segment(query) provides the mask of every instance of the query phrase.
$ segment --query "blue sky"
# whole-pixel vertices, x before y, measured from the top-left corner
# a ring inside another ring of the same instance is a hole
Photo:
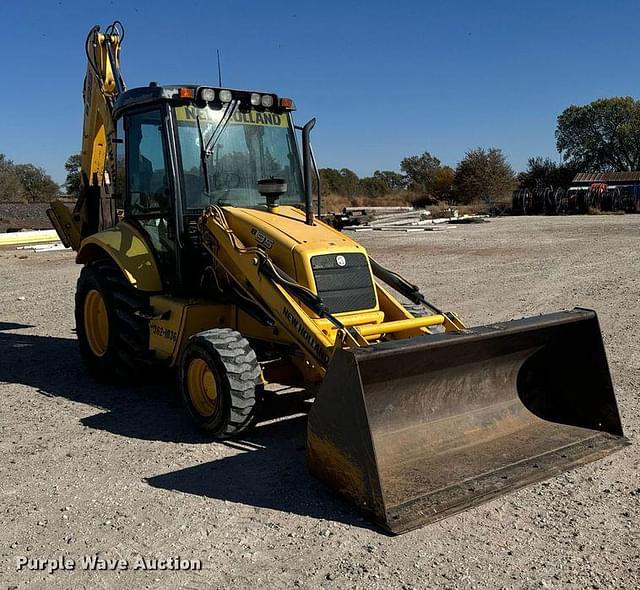
[[[118,17],[126,28],[121,65],[129,88],[156,80],[162,83],[217,83],[215,50],[221,48],[223,63],[223,83],[229,87],[268,90],[296,99],[298,123],[316,115],[315,148],[320,166],[348,167],[365,176],[377,169],[398,169],[402,157],[428,151],[453,166],[470,147],[501,147],[516,170],[522,169],[530,155],[556,156],[554,137],[556,116],[569,104],[582,104],[602,96],[639,95],[640,79],[636,66],[640,42],[633,26],[640,18],[640,3],[631,1],[452,1],[288,2],[142,1],[26,0],[2,4],[0,46],[2,78],[0,97],[0,150],[17,162],[32,162],[45,168],[58,182],[64,180],[64,160],[80,148],[82,112],[81,86],[86,65],[83,46],[86,31],[94,24],[106,25]]]

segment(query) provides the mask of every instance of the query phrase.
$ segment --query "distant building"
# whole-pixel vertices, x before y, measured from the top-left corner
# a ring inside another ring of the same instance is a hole
[[[586,189],[590,188],[595,184],[604,184],[611,188],[617,187],[622,188],[640,187],[640,172],[632,171],[630,172],[615,172],[595,173],[589,172],[576,174],[572,182],[571,188],[576,189]]]
[[[586,209],[592,207],[608,211],[640,212],[640,171],[627,171],[623,172],[613,172],[595,173],[589,172],[576,174],[567,192],[569,209]]]

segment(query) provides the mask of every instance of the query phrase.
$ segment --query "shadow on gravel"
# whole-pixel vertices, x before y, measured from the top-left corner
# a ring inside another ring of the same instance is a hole
[[[2,331],[20,329],[32,328],[35,326],[30,325],[20,324],[12,322],[4,322],[0,321],[0,332]]]
[[[190,468],[150,478],[148,482],[151,486],[356,525],[371,528],[365,519],[311,476],[306,469],[304,455],[306,417],[310,404],[299,394],[269,395],[261,413],[258,426],[242,438],[224,442],[226,446],[243,451],[237,455]],[[16,383],[35,388],[42,396],[63,398],[104,410],[80,421],[88,427],[131,438],[194,444],[216,444],[197,431],[183,409],[170,379],[144,386],[111,385],[97,382],[87,372],[80,358],[76,339],[19,334],[10,331],[33,327],[19,324],[0,323],[0,383]]]
[[[30,327],[17,324],[0,323],[0,383],[12,383],[23,384],[34,388],[44,396],[64,398],[105,410],[81,420],[87,427],[106,431],[119,435],[139,439],[191,443],[212,443],[209,439],[197,431],[184,411],[169,379],[143,386],[108,384],[98,382],[90,376],[80,358],[76,339],[28,335],[7,331]]]
[[[306,433],[306,414],[281,421],[260,424],[243,438],[226,443],[244,451],[236,455],[149,478],[147,482],[154,487],[263,508],[320,519],[339,522],[358,527],[382,532],[361,515],[356,508],[349,505],[310,474],[305,466],[304,445]]]

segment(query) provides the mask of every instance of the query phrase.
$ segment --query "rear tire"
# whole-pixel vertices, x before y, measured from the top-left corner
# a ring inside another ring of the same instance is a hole
[[[82,358],[96,376],[102,380],[126,379],[139,378],[150,365],[151,355],[148,348],[149,338],[149,322],[135,313],[148,307],[148,297],[135,289],[130,285],[113,261],[104,259],[93,262],[83,268],[78,280],[75,301],[76,329]]]
[[[186,346],[180,363],[179,384],[182,398],[187,411],[199,427],[215,438],[222,439],[238,435],[252,426],[255,421],[258,404],[262,397],[261,372],[255,353],[246,339],[239,333],[231,329],[224,328],[205,331],[192,336]]]

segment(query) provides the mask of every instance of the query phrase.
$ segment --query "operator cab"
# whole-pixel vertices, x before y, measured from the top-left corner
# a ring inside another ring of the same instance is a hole
[[[204,209],[211,205],[267,209],[267,197],[261,187],[268,181],[278,180],[284,189],[277,197],[280,204],[302,206],[305,200],[301,164],[291,114],[295,107],[291,99],[279,97],[272,93],[261,93],[200,86],[160,86],[152,82],[149,87],[129,90],[119,96],[114,107],[116,123],[116,178],[112,180],[113,196],[124,217],[142,231],[156,253],[165,289],[176,293],[178,285],[190,291],[200,278],[204,258],[196,223]]]

